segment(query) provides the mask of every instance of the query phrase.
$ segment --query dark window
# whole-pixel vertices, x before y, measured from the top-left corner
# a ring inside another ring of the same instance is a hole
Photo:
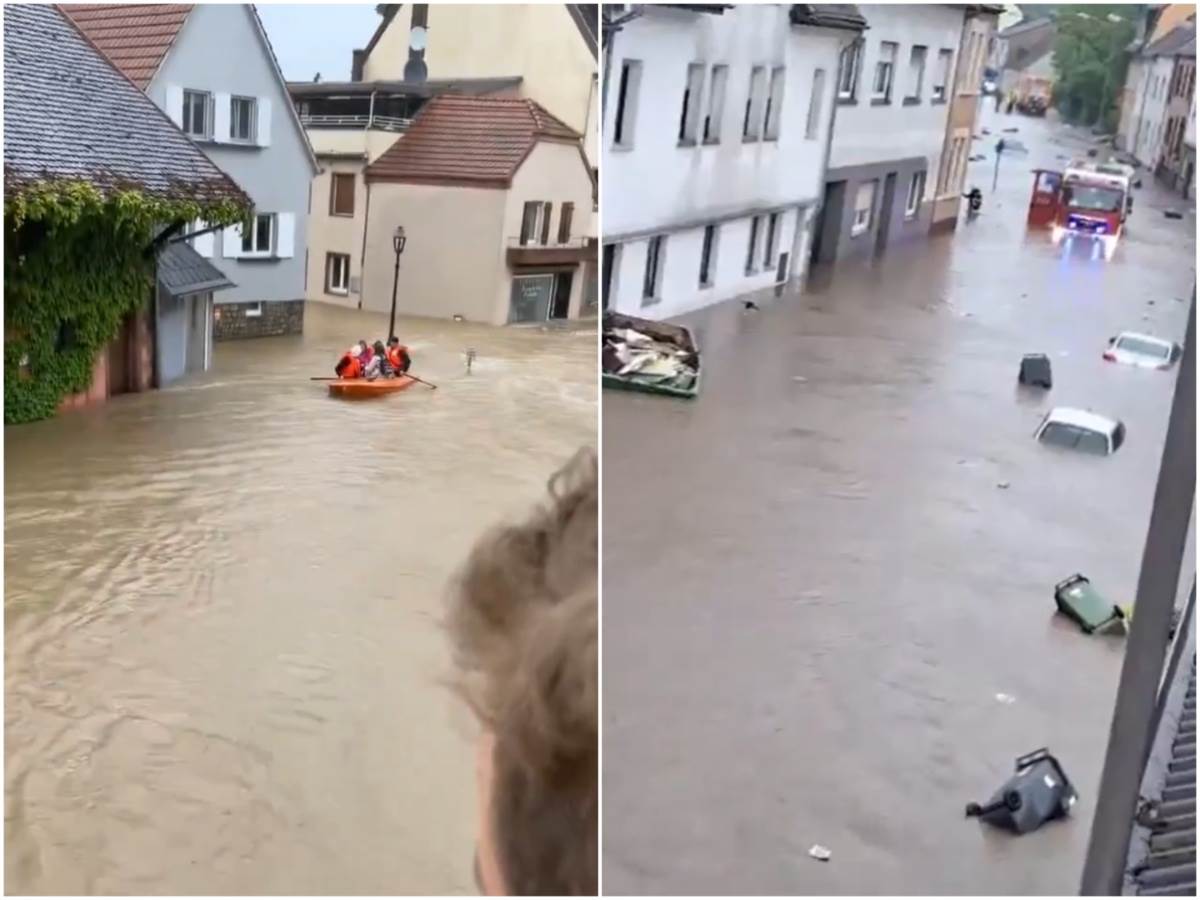
[[[863,45],[862,38],[856,40],[842,50],[839,62],[838,83],[838,98],[845,100],[854,100],[857,92]]]
[[[637,61],[627,60],[622,63],[618,91],[616,115],[614,125],[614,145],[628,145],[632,136],[633,95],[636,90],[636,84],[638,69]]]
[[[647,254],[643,290],[643,305],[650,305],[660,300],[658,293],[661,272],[662,256],[662,250],[665,240],[664,236],[656,236],[649,239],[647,247]]]
[[[713,282],[711,270],[712,260],[712,253],[715,239],[716,225],[705,226],[703,237],[699,277],[699,284],[703,287],[711,286]]]
[[[330,213],[337,216],[353,216],[355,207],[355,173],[332,173],[331,180]]]
[[[272,214],[258,214],[247,225],[243,226],[242,251],[247,254],[255,253],[260,254],[269,254],[272,249],[272,237],[274,217]]]
[[[541,207],[541,203],[537,201],[529,201],[524,203],[520,240],[520,245],[526,245],[532,242],[537,230],[537,221],[539,212]]]
[[[759,216],[754,216],[751,220],[751,225],[745,269],[747,276],[755,271],[754,267],[758,235],[759,223]]]
[[[765,244],[763,263],[764,268],[772,268],[776,248],[777,230],[779,213],[771,213],[768,220],[767,238]]]
[[[540,242],[543,246],[549,244],[550,222],[552,214],[553,204],[549,202],[543,202],[543,216],[541,224],[541,229]]]
[[[558,244],[568,244],[570,240],[574,204],[570,202],[564,202],[561,206],[558,233]]]
[[[183,131],[190,136],[205,138],[210,137],[210,128],[211,118],[210,111],[212,99],[210,93],[195,91],[185,90],[183,97]]]

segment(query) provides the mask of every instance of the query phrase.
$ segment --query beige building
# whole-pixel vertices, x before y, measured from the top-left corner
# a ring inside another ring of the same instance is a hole
[[[357,308],[362,307],[361,279],[368,206],[364,170],[398,140],[427,99],[447,91],[460,94],[515,97],[520,78],[507,78],[430,81],[414,85],[401,82],[333,82],[289,84],[289,91],[321,168],[311,183],[306,290],[306,298]]]
[[[361,290],[363,308],[386,312],[390,308],[396,259],[392,237],[398,226],[405,229],[406,244],[399,262],[396,309],[400,314],[450,318],[498,324],[572,318],[594,313],[594,294],[584,289],[596,257],[596,244],[580,226],[593,206],[593,181],[582,147],[582,136],[529,99],[444,95],[429,100],[403,137],[365,169],[367,217]]]

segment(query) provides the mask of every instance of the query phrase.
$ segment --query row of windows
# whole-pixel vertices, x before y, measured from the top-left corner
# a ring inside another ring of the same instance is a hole
[[[870,100],[875,106],[892,104],[900,45],[893,41],[880,41],[878,55],[872,75]],[[843,49],[839,63],[838,86],[838,99],[845,103],[857,103],[864,64],[866,41],[860,38]],[[925,74],[929,48],[923,45],[913,45],[910,49],[906,71],[904,103],[909,105],[921,102],[925,96]],[[951,79],[954,50],[944,48],[939,50],[929,97],[935,102],[947,100],[947,87]]]
[[[851,232],[851,236],[858,236],[870,230],[877,216],[876,201],[879,196],[879,179],[873,179],[859,184],[856,190]],[[906,201],[904,215],[905,219],[914,219],[918,214],[925,190],[926,172],[922,169],[911,176],[907,189]]]
[[[545,246],[550,245],[551,224],[553,212],[553,203],[546,201],[529,201],[524,204],[521,229],[519,240],[520,246],[540,245]],[[570,243],[574,206],[574,202],[562,202],[560,206],[557,234],[557,242],[560,246]]]
[[[216,105],[212,92],[185,89],[183,93],[182,130],[189,136],[205,140],[214,140]],[[252,97],[232,96],[229,100],[229,133],[216,135],[216,139],[253,144],[258,142],[258,100]]]
[[[680,146],[711,145],[719,144],[726,133],[726,106],[730,67],[725,64],[708,65],[697,61],[687,66],[678,119],[677,138]],[[784,66],[753,65],[748,71],[745,102],[741,109],[741,138],[742,142],[773,141],[780,139],[786,70]],[[613,146],[623,150],[633,148],[637,107],[642,71],[642,61],[627,58],[622,62],[617,88],[617,103],[613,129]],[[817,67],[814,72],[805,131],[806,139],[817,139],[821,118],[821,98],[824,92],[825,70]]]

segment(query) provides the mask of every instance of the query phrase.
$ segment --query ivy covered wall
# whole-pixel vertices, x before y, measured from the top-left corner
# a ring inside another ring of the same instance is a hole
[[[4,422],[11,425],[51,417],[65,397],[89,387],[98,353],[117,335],[127,315],[150,302],[155,262],[150,248],[156,231],[165,225],[202,219],[215,226],[242,221],[247,210],[230,200],[161,199],[132,189],[104,192],[82,182],[41,182],[6,196],[4,213],[5,249]]]

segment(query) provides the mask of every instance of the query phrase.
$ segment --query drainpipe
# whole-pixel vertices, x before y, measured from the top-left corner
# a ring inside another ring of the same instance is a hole
[[[1194,500],[1196,472],[1195,285],[1193,297],[1139,575],[1133,619],[1126,645],[1080,890],[1084,896],[1116,896],[1122,893],[1131,835],[1154,722],[1167,648],[1170,621],[1176,597]]]
[[[374,88],[370,93],[368,121],[364,130],[364,143],[366,143],[366,135],[369,131],[373,123],[373,119],[375,102],[377,92]]]
[[[363,298],[365,294],[365,258],[369,225],[369,215],[371,183],[366,178],[364,168],[364,181],[366,185],[366,195],[362,241],[360,257],[360,276],[359,295],[357,305],[358,309],[363,309]]]

